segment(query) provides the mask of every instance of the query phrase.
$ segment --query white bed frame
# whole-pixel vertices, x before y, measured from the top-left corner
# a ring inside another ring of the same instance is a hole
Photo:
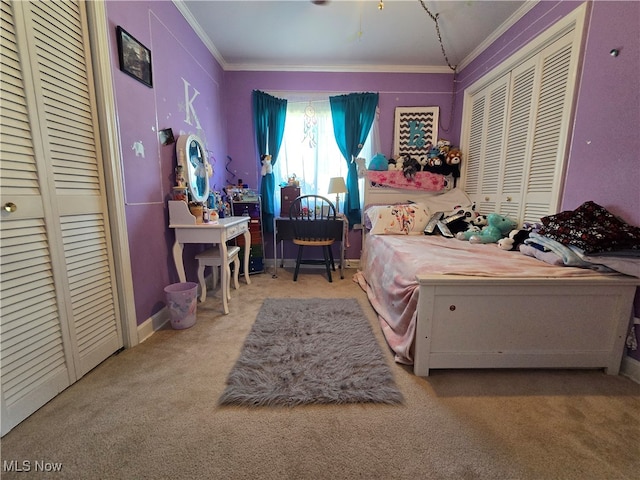
[[[625,337],[630,324],[635,292],[640,279],[627,276],[597,276],[591,277],[559,278],[506,278],[441,275],[418,275],[419,290],[416,335],[414,347],[414,373],[419,376],[428,376],[431,369],[485,368],[604,368],[607,374],[618,375],[623,353]],[[373,187],[365,178],[365,204],[387,204],[406,201],[410,198],[424,199],[434,194],[381,187]]]

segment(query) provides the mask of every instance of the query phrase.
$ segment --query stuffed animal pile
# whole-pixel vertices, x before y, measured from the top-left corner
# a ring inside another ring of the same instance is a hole
[[[417,173],[423,171],[449,176],[450,175],[454,178],[460,178],[460,166],[462,159],[462,153],[459,148],[451,146],[450,142],[444,139],[440,139],[435,146],[429,142],[425,148],[427,154],[414,157],[405,153],[392,158],[386,159],[383,155],[379,153],[371,159],[367,169],[381,171],[389,170],[402,171],[406,179],[414,179]]]
[[[467,240],[471,243],[496,243],[502,238],[508,235],[510,231],[514,229],[516,225],[514,221],[505,216],[496,213],[487,214],[487,225],[482,228],[479,232],[472,229],[457,233],[456,238],[460,240]]]
[[[432,235],[438,233],[445,237],[468,241],[472,243],[498,243],[502,249],[509,250],[516,242],[525,241],[520,239],[520,233],[515,239],[516,233],[520,230],[514,230],[517,223],[507,217],[496,213],[486,215],[478,214],[475,210],[475,203],[469,208],[457,205],[451,212],[437,212],[431,216],[424,230],[424,235]],[[523,228],[528,232],[535,228],[535,225],[525,223]],[[505,238],[511,230],[514,238]]]
[[[475,210],[475,202],[469,209],[460,205],[456,206],[448,213],[442,212],[437,212],[433,215],[424,231],[425,234],[430,235],[435,233],[439,233],[443,236],[450,238],[455,237],[457,233],[468,231],[480,232],[481,228],[487,223],[485,215],[479,215]]]

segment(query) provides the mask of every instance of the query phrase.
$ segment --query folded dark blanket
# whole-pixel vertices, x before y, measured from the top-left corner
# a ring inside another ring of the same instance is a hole
[[[572,245],[582,249],[585,253],[589,254],[622,250],[640,250],[640,227],[633,226],[612,214],[603,207],[592,201],[587,201],[573,211],[565,211],[541,218],[542,228],[539,233],[567,246]]]

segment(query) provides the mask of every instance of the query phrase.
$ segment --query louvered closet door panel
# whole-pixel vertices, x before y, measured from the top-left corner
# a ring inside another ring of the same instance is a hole
[[[69,355],[65,353],[64,342],[69,338],[62,325],[54,277],[32,132],[29,108],[30,101],[26,97],[19,52],[16,39],[15,18],[11,3],[2,1],[0,46],[2,52],[0,70],[0,201],[2,205],[13,203],[18,208],[12,213],[2,210],[0,217],[0,349],[2,404],[2,435],[69,385],[75,377]]]
[[[98,134],[84,2],[4,2],[2,6],[2,157],[0,185],[3,205],[10,201],[19,207],[14,213],[2,212],[1,234],[2,262],[2,435],[62,390],[123,346],[115,294],[108,216],[103,184]]]
[[[41,120],[45,126],[47,145],[59,215],[70,294],[72,315],[70,328],[80,377],[122,346],[111,267],[106,202],[103,192],[97,142],[97,126],[91,87],[92,81],[89,55],[86,47],[89,43],[85,25],[84,4],[73,2],[35,2],[29,4],[36,64],[37,80],[41,90]]]
[[[481,192],[480,183],[480,171],[483,146],[483,137],[485,118],[485,109],[486,99],[484,95],[480,95],[473,99],[469,130],[470,132],[470,138],[467,153],[467,157],[465,173],[465,190],[470,196],[475,198]]]
[[[100,187],[95,140],[93,110],[89,88],[84,46],[83,32],[72,26],[82,24],[80,5],[70,3],[52,2],[40,2],[32,4],[32,17],[42,97],[49,143],[52,169],[55,182],[56,195],[70,195],[76,198],[80,195],[86,195],[100,198]],[[95,204],[88,207],[95,210]]]
[[[523,181],[526,207],[523,216],[526,221],[536,221],[541,217],[549,214],[556,213],[564,161],[572,92],[572,86],[569,81],[571,72],[576,68],[576,60],[572,56],[573,42],[573,34],[567,34],[538,54],[538,69],[540,73],[540,80],[537,86],[538,106],[535,120],[532,130],[532,143],[529,167],[527,176]]]
[[[469,139],[470,151],[466,173],[465,189],[475,203],[479,212],[491,212],[496,211],[501,185],[501,173],[504,151],[504,139],[506,124],[507,104],[509,88],[509,74],[505,76],[474,96]],[[477,181],[475,177],[477,172]]]
[[[468,95],[464,102],[471,102],[471,110],[465,113],[465,127],[462,135],[463,143],[469,151],[467,164],[463,177],[463,185],[482,213],[496,212],[507,215],[519,223],[539,221],[541,217],[557,212],[563,175],[571,109],[575,85],[579,42],[574,29],[555,40],[550,40],[547,46],[514,63],[509,72]]]
[[[508,118],[508,125],[506,129],[503,168],[500,199],[498,207],[496,211],[513,219],[520,218],[523,201],[523,187],[528,156],[531,148],[530,143],[532,129],[531,125],[534,112],[534,87],[536,83],[536,59],[531,59],[512,71]]]

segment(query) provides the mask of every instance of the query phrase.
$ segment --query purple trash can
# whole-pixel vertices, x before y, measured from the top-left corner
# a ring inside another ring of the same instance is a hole
[[[185,282],[172,284],[164,288],[167,303],[170,313],[170,321],[173,329],[185,329],[193,326],[196,322],[197,296],[198,284],[193,282]]]

